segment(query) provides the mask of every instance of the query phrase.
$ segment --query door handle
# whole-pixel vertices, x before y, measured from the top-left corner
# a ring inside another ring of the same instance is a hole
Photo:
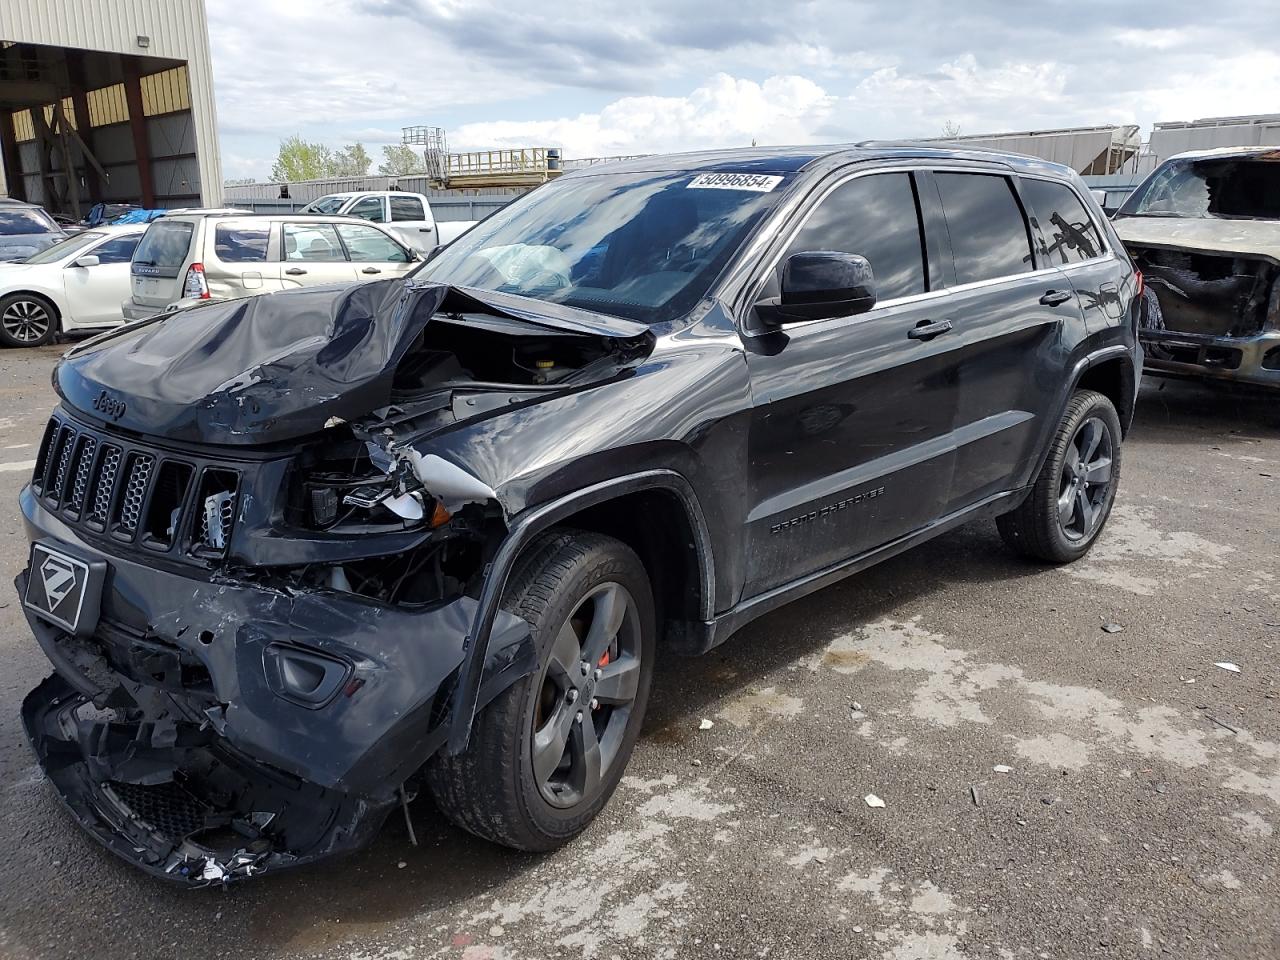
[[[297,267],[293,267],[286,270],[285,273],[288,275],[303,275],[307,273],[307,270]]]
[[[429,226],[425,227],[419,228],[421,233],[431,233],[434,231],[434,227]]]
[[[367,274],[378,274],[382,272],[379,268],[374,267],[370,266],[362,269],[362,273]]]
[[[1100,285],[1101,292],[1114,295],[1119,293],[1119,288],[1117,284],[1113,282],[1107,282]]]
[[[952,324],[950,320],[930,321],[925,320],[919,323],[908,331],[908,337],[912,339],[926,341],[952,329]]]
[[[1061,305],[1072,299],[1075,294],[1065,291],[1049,290],[1039,300],[1040,304],[1047,306],[1054,307]]]

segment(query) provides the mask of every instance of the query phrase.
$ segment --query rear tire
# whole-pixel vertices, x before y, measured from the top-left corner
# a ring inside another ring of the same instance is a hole
[[[1118,415],[1110,399],[1096,391],[1080,390],[1073,394],[1030,495],[1018,508],[997,518],[997,528],[1008,546],[1021,554],[1050,563],[1069,563],[1086,555],[1109,518],[1120,476],[1122,432]]]
[[[597,533],[561,531],[542,536],[527,549],[509,580],[502,607],[530,622],[539,654],[539,669],[506,690],[476,717],[467,751],[458,757],[438,756],[427,765],[426,782],[439,808],[452,823],[482,838],[523,851],[548,851],[580,834],[604,806],[620,780],[640,730],[650,685],[655,647],[656,620],[651,589],[643,564],[631,549],[618,540]]]
[[[0,345],[7,347],[37,347],[51,342],[59,331],[60,322],[57,309],[50,301],[38,295],[29,293],[16,293],[0,298]]]

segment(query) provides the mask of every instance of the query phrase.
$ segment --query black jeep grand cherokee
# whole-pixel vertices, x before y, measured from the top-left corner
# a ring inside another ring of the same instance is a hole
[[[16,581],[33,631],[57,671],[25,699],[24,724],[45,771],[79,822],[109,848],[154,874],[192,884],[222,882],[352,849],[368,840],[390,811],[425,786],[448,817],[477,835],[524,850],[548,850],[580,832],[616,788],[639,731],[658,651],[706,652],[754,617],[973,519],[994,517],[1011,546],[1045,562],[1070,562],[1087,552],[1110,513],[1142,359],[1135,335],[1140,279],[1104,217],[1069,169],[1028,159],[909,145],[869,144],[845,148],[761,149],[651,158],[577,172],[538,189],[471,230],[406,279],[224,302],[127,327],[69,351],[54,374],[60,399],[21,505],[32,542],[31,565]]]

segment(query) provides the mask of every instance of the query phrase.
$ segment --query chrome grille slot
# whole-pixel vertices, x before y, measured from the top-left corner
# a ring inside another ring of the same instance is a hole
[[[138,529],[155,462],[155,458],[149,454],[134,452],[129,455],[125,472],[125,484],[116,508],[116,522],[114,526],[115,531],[132,538]]]
[[[199,555],[220,555],[225,552],[234,522],[238,475],[233,471],[209,469],[204,472],[194,507],[198,512],[197,537],[193,547]]]
[[[104,443],[97,473],[96,482],[93,487],[93,498],[86,519],[88,523],[100,529],[105,528],[122,455],[120,448]]]
[[[97,440],[90,436],[82,436],[77,452],[71,490],[66,499],[68,508],[78,515],[85,507],[89,480],[97,451]]]
[[[32,478],[32,486],[38,494],[44,490],[44,476],[49,460],[51,450],[61,428],[61,423],[55,418],[50,420],[44,433],[39,450]]]
[[[48,500],[56,505],[61,500],[76,431],[68,426],[63,426],[59,431],[46,466],[42,493]]]
[[[171,460],[166,460],[161,463],[148,507],[144,529],[144,545],[168,549],[178,535],[182,510],[194,471],[189,464]]]

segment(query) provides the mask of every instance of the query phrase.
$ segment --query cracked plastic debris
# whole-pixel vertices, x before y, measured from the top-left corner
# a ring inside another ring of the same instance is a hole
[[[434,454],[424,455],[411,447],[399,452],[408,459],[417,478],[428,492],[443,502],[447,510],[452,514],[468,503],[483,503],[497,500],[497,494],[492,488],[458,466]]]

